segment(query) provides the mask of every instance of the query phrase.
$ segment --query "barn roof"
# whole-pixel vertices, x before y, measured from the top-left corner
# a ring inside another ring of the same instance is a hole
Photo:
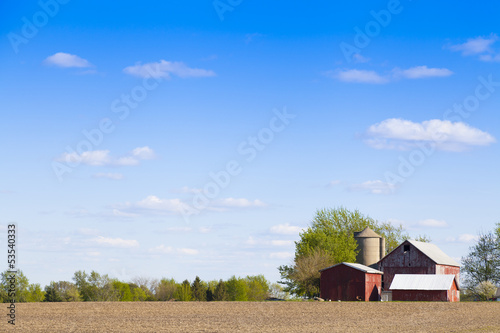
[[[445,275],[423,274],[396,274],[390,286],[390,290],[448,290],[451,288],[452,284],[455,279],[455,275]]]
[[[361,264],[357,263],[351,263],[344,262],[337,264],[320,270],[320,272],[321,272],[331,268],[341,265],[345,265],[358,270],[362,271],[366,273],[377,274],[383,274],[383,272]]]
[[[427,256],[437,264],[443,265],[456,266],[460,266],[458,263],[446,254],[434,244],[412,240],[406,240],[411,244]]]
[[[355,232],[354,235],[355,238],[382,238],[381,236],[376,233],[371,229],[368,227],[367,227],[360,232]]]

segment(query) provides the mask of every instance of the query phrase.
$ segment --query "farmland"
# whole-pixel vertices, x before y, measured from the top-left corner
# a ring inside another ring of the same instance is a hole
[[[41,332],[333,332],[354,332],[358,331],[377,332],[489,332],[500,331],[500,302],[478,303],[412,303],[312,302],[74,302],[72,303],[27,303],[17,304],[16,328],[12,328],[4,318],[0,326],[0,331]]]

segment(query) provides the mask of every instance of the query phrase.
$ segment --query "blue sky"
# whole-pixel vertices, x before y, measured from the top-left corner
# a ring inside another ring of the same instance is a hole
[[[215,279],[263,273],[271,282],[279,279],[277,266],[290,263],[299,231],[308,226],[317,209],[342,206],[357,210],[378,220],[403,224],[411,235],[425,234],[456,260],[465,254],[479,232],[490,230],[499,219],[498,130],[500,98],[500,33],[497,21],[498,5],[471,6],[417,1],[363,1],[354,3],[233,1],[199,1],[137,2],[55,1],[3,1],[0,8],[2,74],[0,78],[3,148],[0,189],[2,234],[9,222],[18,222],[20,267],[32,281],[47,285],[51,280],[70,280],[76,270],[95,270],[126,281],[136,276]]]

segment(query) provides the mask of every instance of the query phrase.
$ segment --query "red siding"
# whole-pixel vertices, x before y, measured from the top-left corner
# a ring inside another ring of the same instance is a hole
[[[460,267],[443,265],[436,265],[436,274],[455,275],[456,281],[460,281]]]
[[[320,285],[320,292],[321,298],[333,300],[352,301],[360,300],[367,301],[378,301],[380,296],[381,288],[381,274],[369,274],[354,268],[341,264],[321,272]]]

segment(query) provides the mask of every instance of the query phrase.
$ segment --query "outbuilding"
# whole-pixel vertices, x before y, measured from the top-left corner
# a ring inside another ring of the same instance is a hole
[[[432,301],[457,302],[460,300],[459,287],[455,275],[411,274],[396,274],[392,282],[390,289],[393,301]]]
[[[326,300],[339,301],[379,301],[380,299],[383,272],[361,264],[343,262],[327,268],[320,270],[320,297]]]
[[[378,269],[384,273],[383,278],[383,286],[384,290],[391,290],[393,278],[397,274],[421,274],[444,275],[454,275],[458,287],[459,276],[460,272],[460,265],[454,260],[446,254],[434,244],[411,240],[407,240],[379,261],[378,265]]]

